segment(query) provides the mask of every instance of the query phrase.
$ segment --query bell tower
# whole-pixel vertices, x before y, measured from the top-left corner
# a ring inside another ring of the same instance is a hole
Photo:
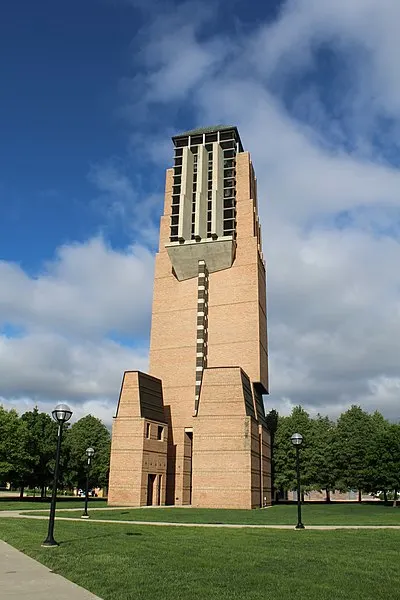
[[[161,382],[164,421],[168,432],[165,502],[169,504],[215,507],[249,508],[269,504],[271,500],[270,465],[270,437],[266,426],[262,395],[268,394],[268,371],[265,264],[262,251],[257,202],[257,182],[249,153],[244,151],[237,128],[233,126],[216,126],[186,132],[173,137],[174,166],[167,170],[164,212],[161,218],[159,251],[156,256],[150,349],[150,375]],[[119,435],[113,432],[113,448]],[[118,413],[114,425],[117,431]]]

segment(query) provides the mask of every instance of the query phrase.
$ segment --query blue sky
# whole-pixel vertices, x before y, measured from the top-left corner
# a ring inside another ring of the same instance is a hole
[[[139,178],[144,192],[162,193],[164,164],[151,172],[151,186],[146,184],[148,165],[141,164],[141,170],[133,167],[130,161],[141,162],[140,153],[127,156],[128,135],[133,131],[154,131],[154,121],[166,127],[165,115],[170,111],[154,109],[143,123],[128,124],[122,112],[125,101],[124,83],[140,72],[141,30],[147,26],[157,11],[143,11],[134,3],[102,0],[98,1],[58,3],[43,0],[33,3],[25,0],[5,4],[0,25],[0,50],[3,57],[0,126],[1,134],[0,149],[3,159],[1,181],[0,253],[3,259],[17,261],[33,274],[45,259],[52,256],[56,247],[61,244],[84,240],[105,228],[111,243],[119,248],[130,241],[120,228],[116,231],[96,204],[97,192],[88,176],[92,167],[110,161],[121,163],[128,169],[132,178]],[[273,2],[268,10],[254,4],[249,12],[245,2],[232,3],[236,10],[229,16],[212,1],[219,17],[211,28],[234,36],[236,29],[254,26],[259,17],[274,13]],[[190,111],[176,119],[172,127],[191,127],[192,115]]]
[[[400,6],[392,0],[288,0],[264,3],[235,0],[228,5],[220,0],[146,3],[140,0],[97,0],[60,2],[16,0],[3,6],[0,27],[1,85],[0,140],[0,400],[6,405],[23,409],[37,403],[45,410],[56,400],[70,401],[79,416],[90,411],[110,421],[124,368],[147,368],[153,262],[163,199],[164,172],[171,159],[171,134],[200,125],[224,122],[238,124],[244,145],[251,152],[258,177],[259,205],[268,270],[268,291],[271,394],[265,406],[286,412],[300,401],[309,411],[336,414],[353,401],[397,419],[399,312],[399,155],[400,86],[398,72]]]
[[[1,253],[4,258],[20,262],[29,269],[37,269],[44,257],[51,257],[58,244],[78,240],[85,240],[103,225],[102,218],[90,204],[96,193],[87,177],[90,166],[125,151],[126,135],[123,124],[116,114],[119,102],[119,79],[129,71],[131,59],[130,45],[138,25],[138,12],[128,6],[119,6],[95,1],[59,3],[42,1],[33,3],[26,0],[6,4],[2,11],[0,30],[1,53],[3,60],[2,110],[0,115],[2,168],[1,187]]]

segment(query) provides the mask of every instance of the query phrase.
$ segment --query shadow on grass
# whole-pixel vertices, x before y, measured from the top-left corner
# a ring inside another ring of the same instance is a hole
[[[109,534],[101,533],[103,534],[89,536],[85,535],[84,538],[85,541],[90,540],[102,539],[107,538],[119,538],[124,535],[127,536],[143,536],[144,534],[140,532],[118,532],[120,533]],[[68,546],[73,544],[77,542],[81,542],[83,538],[81,537],[74,537],[64,541],[59,542],[60,547],[63,546]]]

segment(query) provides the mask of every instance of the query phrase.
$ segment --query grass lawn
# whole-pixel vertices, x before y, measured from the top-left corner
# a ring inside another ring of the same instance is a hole
[[[375,600],[379,598],[397,598],[400,587],[400,563],[398,559],[400,531],[319,531],[237,530],[136,526],[63,521],[56,523],[55,536],[60,543],[59,548],[41,548],[40,544],[46,535],[47,522],[0,518],[0,537],[39,561],[106,600],[148,600],[154,598],[161,600],[270,600],[296,598],[311,600]]]
[[[27,510],[34,509],[46,511],[50,509],[50,498],[44,501],[23,501],[3,499],[0,500],[0,512],[4,510]],[[80,498],[75,500],[63,500],[57,501],[57,508],[76,508],[83,511],[84,505],[84,498]],[[91,502],[92,506],[104,507],[108,504],[106,500],[96,499]]]
[[[199,523],[285,524],[289,525],[297,523],[297,505],[281,505],[260,510],[195,509],[189,508],[153,508],[105,510],[92,512],[92,517],[98,519],[126,520],[139,521],[153,521]],[[382,505],[355,504],[303,505],[302,510],[302,519],[305,525],[400,525],[400,509]],[[76,513],[63,513],[60,506],[59,516],[76,517]]]

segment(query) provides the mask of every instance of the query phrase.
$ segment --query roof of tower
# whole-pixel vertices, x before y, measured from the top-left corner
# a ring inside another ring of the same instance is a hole
[[[218,125],[210,126],[198,128],[177,134],[171,137],[175,144],[175,140],[186,137],[199,135],[216,133],[217,132],[233,130],[235,131],[235,136],[239,144],[240,150],[242,153],[243,148],[239,133],[237,127],[233,125]]]
[[[178,137],[192,135],[198,135],[206,133],[212,133],[224,130],[235,129],[237,129],[236,126],[228,125],[214,125],[216,126],[211,126],[203,127],[195,129],[178,134],[172,137]]]

